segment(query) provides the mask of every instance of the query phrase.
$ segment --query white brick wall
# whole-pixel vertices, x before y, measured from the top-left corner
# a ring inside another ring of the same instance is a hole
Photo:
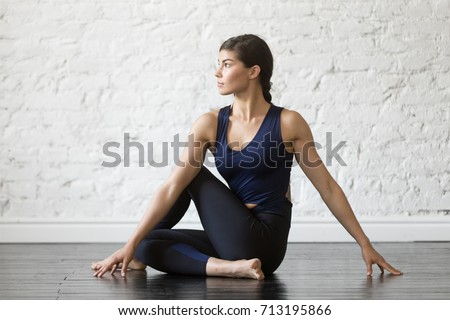
[[[450,0],[308,1],[249,1],[113,0],[0,0],[0,221],[21,221],[25,219],[49,219],[53,221],[127,219],[137,220],[147,206],[152,193],[168,175],[170,168],[139,167],[137,153],[133,150],[131,167],[104,168],[101,161],[112,161],[102,153],[102,145],[109,141],[123,142],[125,132],[130,133],[131,141],[154,142],[156,162],[160,160],[162,142],[171,141],[177,132],[184,139],[191,124],[203,112],[229,104],[231,97],[220,97],[215,87],[214,70],[218,47],[226,38],[243,33],[258,33],[269,43],[275,58],[273,103],[299,111],[310,124],[316,141],[324,146],[318,151],[325,160],[326,132],[332,132],[333,148],[340,141],[347,141],[339,153],[348,166],[340,166],[335,159],[328,169],[343,188],[356,214],[361,217],[450,216],[450,115]],[[292,176],[292,194],[294,205],[294,223],[305,217],[328,217],[330,213],[311,184],[296,166]],[[185,221],[198,221],[192,205]]]

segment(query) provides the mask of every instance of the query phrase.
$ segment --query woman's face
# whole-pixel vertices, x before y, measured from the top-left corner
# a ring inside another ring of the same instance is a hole
[[[215,74],[217,78],[217,86],[220,94],[225,95],[242,92],[248,88],[249,80],[249,76],[252,68],[246,68],[242,61],[238,60],[238,59],[234,51],[226,50],[221,50],[219,53],[218,63],[218,67]]]

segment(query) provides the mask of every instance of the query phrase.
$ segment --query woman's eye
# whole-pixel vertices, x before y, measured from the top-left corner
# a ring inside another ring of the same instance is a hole
[[[228,68],[229,66],[230,68],[230,64],[226,63],[223,65]]]

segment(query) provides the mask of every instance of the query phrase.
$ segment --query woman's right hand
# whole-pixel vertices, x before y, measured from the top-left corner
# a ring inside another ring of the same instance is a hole
[[[92,269],[97,270],[93,275],[97,277],[102,277],[109,269],[111,274],[115,272],[118,267],[121,267],[121,274],[125,277],[127,272],[128,264],[132,261],[134,253],[134,249],[130,245],[125,245],[124,247],[118,250],[104,260],[97,262],[92,263]]]

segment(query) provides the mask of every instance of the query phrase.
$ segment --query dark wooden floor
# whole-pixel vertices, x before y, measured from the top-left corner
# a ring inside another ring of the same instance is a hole
[[[211,299],[399,299],[450,299],[450,243],[440,243],[382,243],[374,245],[389,262],[403,271],[405,275],[397,277],[386,274],[381,276],[377,267],[372,278],[366,276],[358,245],[349,243],[295,243],[289,244],[286,258],[282,265],[272,277],[260,282],[252,280],[240,279],[173,276],[163,274],[149,268],[145,271],[131,271],[126,280],[119,275],[115,276],[106,275],[102,278],[93,277],[89,262],[105,257],[121,245],[117,244],[0,244],[0,299]]]

